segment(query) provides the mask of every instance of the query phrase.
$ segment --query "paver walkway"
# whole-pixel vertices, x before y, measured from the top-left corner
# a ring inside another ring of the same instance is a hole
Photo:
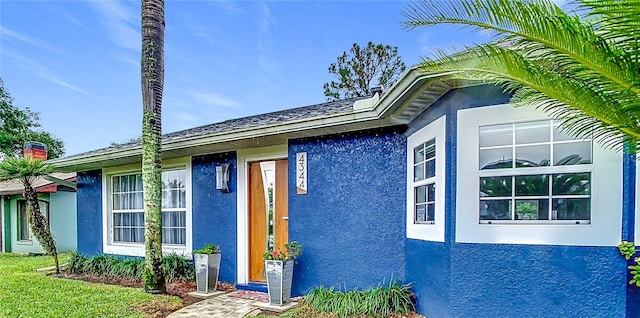
[[[264,305],[263,302],[238,298],[230,297],[228,293],[220,296],[215,297],[198,302],[183,308],[167,316],[167,318],[192,318],[199,317],[222,318],[242,318],[254,312],[259,312],[258,305]]]
[[[262,309],[277,312],[281,312],[297,306],[298,302],[294,301],[283,306],[271,305],[267,302],[258,300],[253,300],[235,297],[232,296],[242,295],[243,291],[237,291],[220,295],[193,304],[183,308],[167,316],[167,318],[194,318],[198,317],[219,318],[240,318],[250,316],[254,316],[260,313]]]

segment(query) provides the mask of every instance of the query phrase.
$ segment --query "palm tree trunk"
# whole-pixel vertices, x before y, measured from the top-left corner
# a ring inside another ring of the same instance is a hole
[[[145,271],[143,276],[145,285],[145,290],[150,293],[166,293],[165,281],[162,269],[162,222],[161,199],[161,112],[164,77],[164,0],[142,0],[142,52],[141,67],[143,103],[142,142],[142,176],[144,193],[145,235]]]
[[[28,202],[27,209],[28,222],[29,222],[32,232],[47,254],[53,256],[56,270],[56,274],[60,274],[60,271],[57,252],[54,240],[49,228],[47,221],[40,211],[39,202],[36,193],[31,185],[27,183],[25,187],[24,195]]]

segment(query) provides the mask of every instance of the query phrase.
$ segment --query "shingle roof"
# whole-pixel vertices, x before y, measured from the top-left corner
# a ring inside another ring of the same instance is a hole
[[[22,184],[17,180],[10,180],[6,181],[0,181],[0,195],[10,195],[21,194],[24,189]],[[32,184],[33,188],[36,188],[48,185],[54,183],[43,178],[38,178]],[[60,179],[66,180],[76,176],[76,173],[52,173],[51,176]]]
[[[358,97],[295,108],[224,121],[170,133],[164,134],[162,138],[163,143],[197,137],[199,137],[237,130],[243,130],[300,120],[346,113],[353,111],[353,105],[355,101],[369,97]],[[73,158],[139,147],[141,143],[139,138],[130,142],[69,156],[65,158]]]

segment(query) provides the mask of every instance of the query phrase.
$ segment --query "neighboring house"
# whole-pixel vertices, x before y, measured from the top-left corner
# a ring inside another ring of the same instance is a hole
[[[365,288],[395,279],[413,284],[419,312],[431,317],[632,317],[639,301],[637,291],[628,288],[627,264],[615,247],[623,239],[634,240],[636,165],[635,156],[604,149],[587,137],[576,140],[564,134],[543,112],[528,108],[513,108],[499,88],[440,78],[411,69],[383,97],[337,101],[227,121],[163,135],[163,176],[164,250],[185,254],[210,242],[222,245],[221,279],[246,289],[264,289],[262,254],[267,247],[296,239],[305,247],[294,272],[294,294],[302,294],[315,286],[335,286],[340,289]],[[50,161],[66,171],[78,171],[78,252],[144,256],[140,143],[135,142]],[[223,172],[229,166],[229,189],[225,191]]]
[[[75,189],[64,185],[60,185],[42,178],[37,178],[33,185],[40,201],[40,207],[48,222],[59,252],[68,252],[77,250],[77,235],[76,196]],[[0,182],[0,219],[2,223],[0,230],[0,251],[18,253],[45,253],[42,248],[31,232],[27,217],[27,202],[23,196],[24,187],[18,180]],[[53,177],[70,182],[75,182],[76,173],[52,173]]]

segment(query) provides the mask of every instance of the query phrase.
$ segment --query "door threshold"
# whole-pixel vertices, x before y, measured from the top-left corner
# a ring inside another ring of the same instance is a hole
[[[268,292],[267,284],[263,282],[250,282],[246,284],[236,284],[236,289],[241,290],[257,291],[262,292]]]

